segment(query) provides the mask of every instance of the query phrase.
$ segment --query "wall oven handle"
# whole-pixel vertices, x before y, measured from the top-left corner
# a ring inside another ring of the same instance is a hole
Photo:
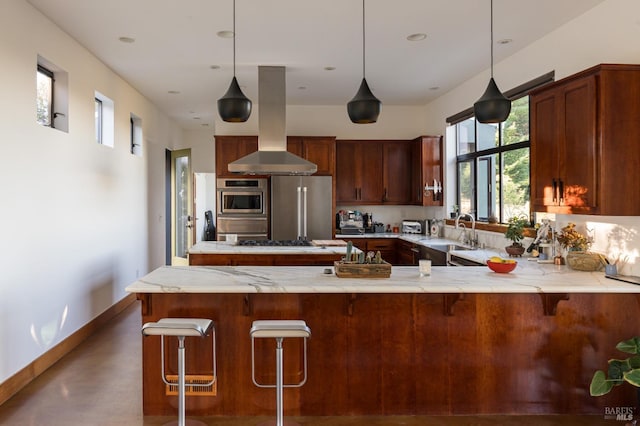
[[[219,218],[230,221],[238,221],[255,220],[266,221],[268,217],[264,216],[259,216],[245,215],[244,217],[232,216],[218,215],[218,219]]]

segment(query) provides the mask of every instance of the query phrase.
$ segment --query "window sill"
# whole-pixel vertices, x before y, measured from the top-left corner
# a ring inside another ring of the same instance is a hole
[[[504,234],[506,231],[508,226],[504,224],[492,224],[485,222],[476,222],[475,229],[480,230]],[[524,232],[525,237],[532,237],[532,238],[536,236],[536,230],[532,228],[526,228]],[[471,226],[471,222],[466,220],[460,220],[459,223],[464,223],[465,227],[470,228]],[[445,219],[445,223],[448,225],[455,226],[455,220],[449,219]]]

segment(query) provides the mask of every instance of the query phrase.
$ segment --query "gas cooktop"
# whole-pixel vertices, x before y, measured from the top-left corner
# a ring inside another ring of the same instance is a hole
[[[246,246],[312,246],[311,242],[306,240],[240,240],[237,245]]]

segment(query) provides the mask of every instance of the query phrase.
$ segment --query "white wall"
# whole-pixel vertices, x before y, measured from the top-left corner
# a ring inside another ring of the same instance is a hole
[[[0,193],[3,199],[0,214],[0,265],[0,382],[4,381],[126,295],[124,288],[137,277],[164,263],[164,150],[180,141],[182,131],[134,89],[23,0],[2,0],[0,19],[0,54],[3,70],[0,82],[0,139],[3,160],[0,169]],[[35,73],[38,53],[65,70],[69,77],[69,133],[37,125],[35,117]],[[115,101],[115,148],[101,146],[95,143],[93,102],[95,90]],[[143,157],[129,154],[129,119],[131,111],[143,120]]]

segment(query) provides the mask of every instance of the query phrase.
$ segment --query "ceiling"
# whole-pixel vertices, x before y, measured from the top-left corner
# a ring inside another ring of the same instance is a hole
[[[217,32],[233,29],[233,0],[27,0],[34,6],[126,80],[184,128],[212,127],[218,119],[216,101],[226,92],[233,74],[233,39],[218,37]],[[287,67],[287,105],[345,105],[355,95],[362,77],[362,1],[356,0],[236,0],[236,74],[243,91],[255,104],[259,103],[257,86],[259,65],[280,65]],[[423,105],[490,67],[490,0],[367,0],[366,5],[366,78],[374,94],[386,105]],[[495,63],[505,58],[598,4],[604,0],[494,0],[494,47]],[[428,35],[423,41],[407,41],[407,35],[422,33]],[[120,37],[135,39],[133,43],[121,42]],[[499,44],[502,39],[512,39],[511,43]],[[500,74],[495,75],[499,86]]]

